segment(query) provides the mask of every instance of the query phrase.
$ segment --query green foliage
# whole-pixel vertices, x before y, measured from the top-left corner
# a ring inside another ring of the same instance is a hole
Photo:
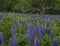
[[[46,45],[51,46],[52,46],[52,41],[50,37],[46,34],[47,35],[44,35],[41,41],[41,46],[48,46]]]
[[[56,14],[60,13],[60,1],[58,0],[0,0],[0,11],[11,11],[22,12],[20,11],[25,12],[25,10],[33,8],[37,8],[43,10],[41,11],[45,10],[43,11],[47,10],[48,12],[48,8],[50,12],[48,13],[52,13]]]
[[[41,22],[36,22],[36,20],[32,21],[34,18],[35,16],[36,18],[35,14],[34,17],[33,15],[31,19],[29,15],[23,16],[21,15],[23,14],[17,14],[16,18],[15,19],[12,13],[11,13],[9,14],[7,15],[9,16],[4,16],[3,19],[4,21],[4,25],[2,27],[2,23],[3,21],[1,19],[0,22],[0,31],[3,33],[7,46],[10,46],[9,40],[11,39],[9,38],[12,38],[10,31],[12,27],[13,29],[14,23],[14,21],[17,20],[20,24],[20,26],[17,30],[16,35],[15,33],[17,40],[18,38],[19,46],[28,46],[26,41],[27,37],[26,34],[27,28],[27,24],[31,22],[32,23],[33,23],[35,27],[36,24],[43,25],[45,23],[41,21],[43,20],[39,21]],[[56,20],[52,22],[54,22],[53,27],[54,25],[53,30],[54,28],[53,32],[54,30],[54,35],[57,36],[59,44],[59,46],[60,46],[60,19],[56,18],[55,17]],[[52,40],[54,39],[50,39],[52,38],[48,36],[50,35],[45,34],[42,39],[41,42],[41,46],[52,46]],[[24,34],[24,37],[22,38],[20,38],[19,34]],[[24,25],[22,27],[22,22],[24,22]],[[50,25],[51,29],[52,27],[51,26],[53,25]],[[27,22],[26,24],[26,20],[28,20]],[[48,26],[47,28],[49,28]],[[31,46],[33,46],[32,44]],[[39,17],[40,17],[40,16],[39,15]],[[32,42],[31,41],[31,43],[32,43]]]

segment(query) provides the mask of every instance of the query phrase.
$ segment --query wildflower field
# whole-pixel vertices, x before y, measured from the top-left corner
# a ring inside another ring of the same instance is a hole
[[[0,46],[60,46],[60,15],[46,15],[32,14],[27,14],[13,13],[8,13],[6,14],[0,13]]]

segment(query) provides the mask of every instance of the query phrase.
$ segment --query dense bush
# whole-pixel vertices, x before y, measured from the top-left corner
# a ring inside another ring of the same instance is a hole
[[[36,0],[38,1],[34,0],[8,0],[10,1],[7,0],[3,1],[5,0],[0,0],[0,12],[6,11],[9,12],[15,12],[13,11],[18,12],[22,12],[23,10],[23,12],[28,9],[35,8],[40,9],[42,12],[46,10],[48,11],[49,8],[50,10],[49,11],[51,12],[46,12],[52,14],[56,14],[60,13],[60,1],[58,0]],[[51,8],[52,8],[52,9],[51,10]]]

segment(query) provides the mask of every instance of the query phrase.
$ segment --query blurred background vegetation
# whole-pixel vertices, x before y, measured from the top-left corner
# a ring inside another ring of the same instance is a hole
[[[20,12],[24,11],[25,13],[26,10],[30,11],[27,9],[33,9],[31,10],[35,9],[39,9],[40,11],[40,12],[48,14],[60,14],[60,0],[0,0],[0,12],[4,12],[2,11],[9,12]]]

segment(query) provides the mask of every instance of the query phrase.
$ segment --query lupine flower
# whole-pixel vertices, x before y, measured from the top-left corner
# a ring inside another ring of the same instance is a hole
[[[38,37],[41,41],[43,34],[40,32],[42,31],[39,31],[38,36]]]
[[[40,42],[38,38],[35,38],[34,42],[34,46],[40,46]]]
[[[28,31],[31,36],[32,36],[33,26],[32,24],[28,24]]]
[[[1,15],[0,15],[0,19],[1,21],[3,16]]]
[[[36,36],[37,32],[36,27],[34,27],[33,32],[32,30],[33,34],[35,34]]]
[[[36,33],[38,33],[40,27],[38,25],[34,28],[36,29]]]
[[[54,39],[53,42],[53,46],[58,46],[58,39]]]
[[[13,13],[14,17],[16,17],[16,13],[14,11]]]
[[[14,36],[18,29],[19,29],[20,25],[16,26],[18,27],[14,26],[13,30],[12,28],[11,31],[10,31],[12,36]]]
[[[41,41],[43,35],[45,32],[45,31],[44,27],[40,27],[38,33],[38,37]]]
[[[39,18],[37,17],[35,18],[37,22],[39,22]]]
[[[3,34],[0,32],[0,40],[1,46],[6,46]]]
[[[31,40],[30,38],[27,38],[27,42],[28,46],[30,46]]]
[[[51,34],[51,30],[49,29],[47,29],[47,34],[50,35]]]
[[[27,42],[28,46],[30,46],[31,40],[33,40],[34,41],[36,33],[36,28],[32,29],[32,25],[29,25],[28,29],[29,29],[27,32]]]
[[[5,42],[3,40],[1,43],[1,46],[6,46]]]
[[[45,28],[41,26],[39,29],[40,32],[41,30],[42,35],[45,31]]]
[[[11,35],[14,36],[17,31],[17,28],[15,26],[11,31]]]
[[[31,31],[32,31],[33,27],[32,24],[28,24],[28,30]]]
[[[37,31],[35,26],[32,32],[32,36],[33,40],[34,40],[37,34]]]
[[[50,18],[46,16],[44,20],[46,24],[50,24]]]
[[[55,17],[53,16],[51,16],[52,21]]]
[[[60,18],[60,15],[55,16],[58,18]]]
[[[0,39],[0,43],[1,45],[1,41]]]
[[[18,46],[18,41],[16,37],[15,36],[11,39],[10,40],[10,45],[13,46]]]
[[[28,38],[32,39],[32,33],[30,31],[26,31],[28,32],[26,33]]]
[[[0,40],[3,41],[4,41],[4,37],[2,33],[0,31]]]
[[[38,31],[38,27],[35,27],[33,30],[32,25],[29,25],[28,28],[28,32],[27,30],[28,37],[30,37],[33,41]]]
[[[27,36],[27,42],[28,46],[30,46],[31,40],[33,39],[32,36],[32,26],[30,24],[28,27],[28,31],[26,32]]]
[[[55,24],[54,23],[55,16],[51,16],[50,18],[51,22],[51,24]]]
[[[48,18],[46,22],[48,24],[50,24],[50,20]]]
[[[24,23],[25,24],[23,20],[22,22],[22,27],[24,27]]]
[[[44,17],[46,16],[42,15],[41,17],[41,21],[44,21]]]

